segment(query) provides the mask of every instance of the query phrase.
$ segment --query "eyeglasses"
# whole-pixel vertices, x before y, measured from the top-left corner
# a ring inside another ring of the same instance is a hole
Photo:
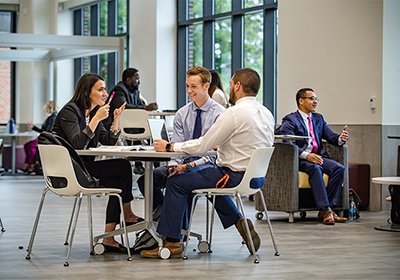
[[[304,99],[308,99],[313,102],[316,101],[317,101],[318,103],[319,99],[320,98],[313,96],[309,97],[301,97]]]

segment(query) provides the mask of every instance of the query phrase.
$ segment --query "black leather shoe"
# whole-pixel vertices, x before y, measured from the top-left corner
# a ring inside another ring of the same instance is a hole
[[[126,255],[127,251],[127,248],[123,245],[118,243],[118,247],[108,245],[104,244],[103,245],[105,249],[104,253],[125,253]]]
[[[139,217],[138,216],[137,221],[134,222],[126,221],[126,226],[129,226],[134,225],[140,222],[142,222],[145,220],[143,218]]]

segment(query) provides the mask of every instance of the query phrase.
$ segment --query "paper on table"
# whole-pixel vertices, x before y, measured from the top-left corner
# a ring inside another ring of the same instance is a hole
[[[137,145],[129,146],[115,146],[107,145],[103,145],[98,147],[93,148],[89,148],[89,150],[96,151],[102,151],[100,152],[109,151],[131,151],[150,150],[154,150],[154,147],[152,146]]]

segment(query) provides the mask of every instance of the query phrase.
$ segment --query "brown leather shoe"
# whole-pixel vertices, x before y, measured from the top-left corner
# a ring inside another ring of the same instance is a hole
[[[323,216],[322,223],[326,225],[334,225],[335,223],[334,215],[333,215],[331,211],[326,211],[326,212]]]
[[[170,258],[182,258],[182,247],[180,242],[173,243],[171,242],[164,241],[164,243],[163,248],[167,248],[170,250],[171,254]],[[141,251],[140,255],[141,257],[150,258],[160,258],[158,254],[159,252],[159,247],[157,247],[154,249]]]
[[[335,213],[333,213],[334,221],[338,223],[344,223],[349,219],[342,217],[341,217]]]
[[[248,238],[246,232],[245,221],[243,217],[236,222],[236,227],[241,236],[245,243],[248,249],[250,254],[252,254],[251,246],[248,240]],[[259,250],[261,243],[260,237],[256,231],[255,232],[254,226],[251,220],[247,219],[248,224],[249,226],[251,238],[252,238],[256,253]]]

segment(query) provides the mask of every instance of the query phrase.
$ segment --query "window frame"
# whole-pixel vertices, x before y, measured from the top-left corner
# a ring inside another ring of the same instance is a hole
[[[177,24],[178,28],[177,48],[177,55],[178,59],[177,68],[178,73],[177,86],[178,91],[177,98],[177,102],[178,108],[186,104],[187,100],[185,85],[185,76],[181,73],[186,73],[188,66],[189,51],[188,46],[189,33],[188,32],[188,27],[197,23],[203,23],[203,66],[212,70],[215,66],[214,33],[215,21],[223,19],[228,17],[232,18],[231,72],[233,73],[244,65],[244,16],[251,13],[263,11],[264,24],[263,29],[263,87],[263,103],[276,117],[276,72],[277,16],[278,0],[264,0],[262,4],[244,8],[244,2],[241,0],[232,0],[231,11],[215,14],[214,12],[215,0],[203,1],[203,16],[189,19],[188,13],[189,9],[189,0],[177,0],[178,14]]]
[[[91,15],[89,20],[90,22],[90,31],[89,29],[90,36],[102,36],[100,33],[100,3],[105,1],[97,0],[85,6],[81,6],[73,10],[73,29],[74,35],[83,35],[84,17],[83,8],[89,8]],[[118,19],[118,0],[107,0],[107,36],[124,37],[126,41],[126,49],[129,50],[129,4],[130,0],[126,0],[126,5],[127,16],[126,21],[126,32],[118,33],[117,29]],[[111,89],[116,84],[119,79],[118,74],[118,58],[116,53],[109,53],[107,56],[107,74],[106,85],[107,89]],[[82,75],[84,71],[83,62],[84,58],[76,58],[74,61],[74,83],[75,85]],[[89,56],[91,73],[92,72],[99,74],[100,72],[100,55]],[[129,51],[126,54],[126,62],[123,68],[128,67],[129,55]]]
[[[10,61],[10,101],[9,105],[10,111],[10,117],[14,119],[15,121],[16,117],[16,62],[12,61]],[[17,14],[16,10],[12,9],[1,9],[0,11],[10,13],[11,18],[10,33],[16,33],[17,29]],[[4,125],[7,123],[2,123],[0,124]],[[10,49],[14,49],[16,48],[12,48]]]

